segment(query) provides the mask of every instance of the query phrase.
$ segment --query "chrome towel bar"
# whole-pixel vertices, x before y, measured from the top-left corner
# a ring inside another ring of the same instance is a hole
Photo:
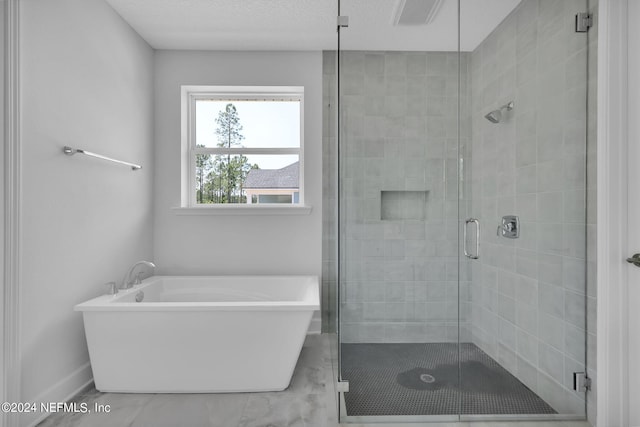
[[[65,154],[70,156],[78,153],[97,158],[125,165],[131,167],[132,170],[138,170],[142,168],[142,166],[124,161],[119,160],[91,152],[80,149],[74,148],[66,146],[62,149]]]

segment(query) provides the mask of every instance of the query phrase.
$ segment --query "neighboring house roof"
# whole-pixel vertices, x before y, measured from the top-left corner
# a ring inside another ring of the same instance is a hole
[[[258,189],[272,189],[285,188],[290,189],[295,188],[299,188],[299,162],[294,163],[281,169],[253,169],[249,171],[245,180],[243,187],[249,189],[255,188]]]

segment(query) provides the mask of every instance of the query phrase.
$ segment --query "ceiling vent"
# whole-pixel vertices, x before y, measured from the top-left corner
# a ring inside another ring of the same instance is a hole
[[[396,7],[393,19],[393,25],[406,26],[413,26],[430,24],[438,12],[444,0],[399,0]]]

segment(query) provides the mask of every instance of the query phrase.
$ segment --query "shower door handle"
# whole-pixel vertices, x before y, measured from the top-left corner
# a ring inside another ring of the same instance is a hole
[[[479,243],[480,231],[479,220],[474,218],[470,218],[465,221],[465,225],[463,230],[463,248],[465,256],[471,259],[479,259]],[[475,255],[468,252],[467,247],[467,231],[469,223],[474,223],[476,227],[476,246]]]

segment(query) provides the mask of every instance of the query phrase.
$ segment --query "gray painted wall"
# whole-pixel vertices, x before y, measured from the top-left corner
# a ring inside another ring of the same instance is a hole
[[[121,280],[128,267],[139,259],[152,259],[153,115],[153,51],[103,0],[23,0],[21,4],[21,34],[22,174],[23,180],[21,317],[22,401],[62,401],[92,378],[81,315],[73,311],[73,305],[106,292],[103,283]],[[129,168],[79,155],[68,157],[61,152],[65,144],[143,164],[143,170],[134,172]],[[28,414],[23,420],[25,425],[34,420]]]
[[[155,125],[156,135],[155,158],[156,163],[155,190],[154,254],[160,274],[194,275],[221,274],[321,274],[322,182],[322,56],[320,52],[211,52],[189,51],[156,51],[156,69],[155,92]],[[313,207],[310,215],[178,215],[174,208],[180,206],[181,85],[256,85],[305,86],[304,145],[304,167],[305,203]],[[321,320],[317,312],[317,330]]]

